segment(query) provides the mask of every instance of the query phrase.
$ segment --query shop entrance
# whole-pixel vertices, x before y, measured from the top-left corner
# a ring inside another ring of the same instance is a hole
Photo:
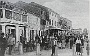
[[[7,35],[12,34],[16,41],[16,30],[15,26],[7,25],[6,28],[6,33]]]

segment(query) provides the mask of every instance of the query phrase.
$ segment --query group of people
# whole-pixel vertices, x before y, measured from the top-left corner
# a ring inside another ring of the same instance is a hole
[[[81,55],[80,54],[82,55],[84,46],[85,41],[87,44],[89,42],[88,37],[88,36],[85,38],[81,37],[83,36],[81,35],[77,37],[76,41],[75,45],[76,43],[76,51],[77,55]],[[87,39],[87,41],[84,40]],[[87,47],[87,46],[86,45],[86,47]],[[89,46],[88,45],[88,47],[89,47]],[[87,48],[86,49],[87,51]],[[89,50],[89,49],[88,48],[88,50]]]
[[[0,34],[0,55],[3,56],[5,55],[5,52],[8,47],[9,49],[8,48],[9,52],[8,50],[9,54],[10,55],[11,55],[13,47],[15,43],[15,39],[12,34],[9,34],[8,38],[6,35],[7,34],[1,33]]]
[[[84,46],[85,39],[88,39],[88,35],[87,37],[85,37],[81,34],[76,34],[78,35],[72,34],[69,35],[71,36],[66,36],[64,37],[66,38],[57,40],[58,42],[58,47],[61,49],[70,48],[71,50],[73,46],[74,47],[76,44],[76,51],[77,55],[78,55],[82,54],[83,50],[81,49],[85,47]]]
[[[74,36],[72,35],[69,36],[65,36],[65,37],[64,39],[62,35],[62,37],[58,37],[61,39],[58,39],[58,47],[61,49],[70,48],[71,50],[74,42]]]
[[[70,47],[68,48],[72,49],[74,43],[75,45],[76,43],[76,53],[79,54],[81,53],[81,46],[84,47],[84,40],[82,36],[83,35],[72,35],[72,34],[69,36],[65,36],[65,38],[56,36],[51,36],[53,37],[48,38],[44,36],[40,37],[41,36],[36,35],[35,40],[31,40],[28,42],[26,42],[26,38],[25,38],[22,36],[20,36],[20,41],[18,41],[18,45],[15,44],[17,44],[15,41],[15,36],[14,38],[13,34],[9,34],[7,35],[3,33],[0,33],[0,55],[4,56],[5,52],[5,51],[7,48],[9,53],[7,54],[11,55],[13,50],[14,50],[15,46],[17,46],[19,49],[19,46],[20,42],[23,46],[24,49],[25,47],[27,52],[30,48],[30,50],[35,50],[33,49],[37,48],[37,43],[41,44],[40,45],[40,49],[41,48],[40,50],[44,49],[48,48],[52,48],[52,55],[55,54],[55,48],[57,45],[60,49],[64,49]]]

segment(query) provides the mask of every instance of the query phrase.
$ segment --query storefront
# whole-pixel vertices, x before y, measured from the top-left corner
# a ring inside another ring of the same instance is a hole
[[[20,25],[8,23],[0,23],[0,32],[2,32],[6,34],[6,36],[10,34],[12,34],[16,41],[16,42],[19,41],[20,41],[20,36],[23,35],[21,36],[26,37],[26,32],[25,34],[26,30],[26,27],[24,25]]]

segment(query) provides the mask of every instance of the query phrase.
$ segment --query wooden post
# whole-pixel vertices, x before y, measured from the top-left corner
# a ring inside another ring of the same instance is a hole
[[[72,49],[73,53],[72,56],[74,56],[74,44]]]
[[[55,56],[58,56],[58,51],[57,53],[58,47],[56,45],[55,50]]]
[[[19,53],[20,55],[23,54],[23,47],[22,43],[19,43]]]

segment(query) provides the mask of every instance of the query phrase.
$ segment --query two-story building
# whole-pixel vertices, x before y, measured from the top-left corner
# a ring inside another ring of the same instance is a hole
[[[49,16],[49,25],[47,27],[49,31],[48,30],[49,34],[48,32],[49,36],[53,35],[54,34],[52,33],[57,34],[59,29],[60,29],[58,26],[58,24],[59,14],[54,11],[53,10],[48,8]]]
[[[16,41],[19,41],[20,40],[20,36],[22,33],[23,37],[27,37],[26,35],[27,29],[26,31],[27,27],[27,14],[25,14],[23,10],[21,13],[17,11],[13,10],[15,8],[11,9],[10,9],[6,7],[3,5],[4,6],[0,5],[0,21],[1,29],[0,30],[7,35],[9,34],[13,34],[14,38],[15,36]],[[10,6],[10,5],[9,4],[9,6]]]

